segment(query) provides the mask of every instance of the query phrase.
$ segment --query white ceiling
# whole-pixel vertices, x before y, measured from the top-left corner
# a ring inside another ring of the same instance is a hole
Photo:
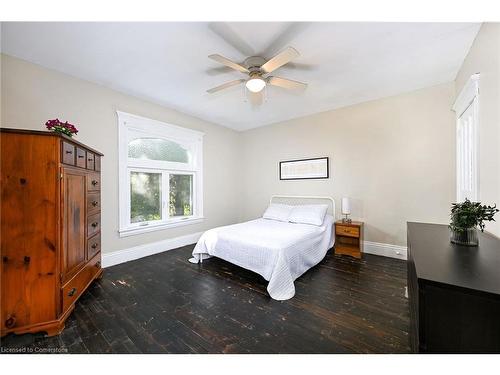
[[[164,105],[237,130],[244,130],[365,101],[397,94],[454,80],[481,24],[468,23],[199,23],[2,23],[2,51],[10,55]],[[247,55],[260,55],[268,59],[289,44],[302,53],[293,66],[280,68],[272,74],[309,83],[307,90],[299,94],[275,87],[267,88],[267,101],[258,108],[246,103],[243,87],[234,87],[215,94],[206,93],[207,89],[231,80],[246,77],[241,73],[226,69],[206,57],[216,52],[241,63]]]

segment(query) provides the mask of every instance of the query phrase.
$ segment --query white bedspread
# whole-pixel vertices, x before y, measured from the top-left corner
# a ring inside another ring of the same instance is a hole
[[[327,215],[322,226],[288,223],[265,219],[258,219],[238,224],[211,229],[203,234],[194,248],[192,261],[197,261],[214,256],[255,272],[264,277],[269,283],[267,289],[272,298],[278,300],[284,300],[292,298],[295,293],[294,280],[322,260],[334,243],[333,226],[333,219],[332,215]]]

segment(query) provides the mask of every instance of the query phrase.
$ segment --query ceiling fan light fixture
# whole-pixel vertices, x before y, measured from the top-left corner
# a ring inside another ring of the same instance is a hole
[[[250,78],[245,84],[248,90],[252,92],[257,93],[264,89],[266,85],[266,84],[265,80],[259,77],[253,77],[255,78]]]
[[[241,83],[245,83],[245,95],[253,100],[252,105],[256,103],[254,99],[257,98],[262,99],[266,95],[253,95],[260,94],[266,89],[267,85],[279,87],[292,90],[305,89],[307,84],[289,79],[273,76],[266,76],[300,55],[293,47],[288,47],[267,61],[263,57],[257,56],[253,56],[247,57],[243,63],[239,64],[223,56],[216,54],[209,55],[208,57],[213,60],[230,68],[245,74],[247,77],[225,83],[207,90],[208,93],[212,94],[225,89],[232,87]]]

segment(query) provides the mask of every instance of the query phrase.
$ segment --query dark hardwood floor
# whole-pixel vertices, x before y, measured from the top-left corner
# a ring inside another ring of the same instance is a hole
[[[188,262],[193,245],[105,269],[103,278],[95,282],[81,298],[61,335],[47,338],[42,334],[8,335],[0,340],[3,354],[14,349],[23,352],[104,353],[409,353],[408,337],[409,321],[408,301],[404,296],[406,281],[406,263],[400,260],[364,254],[362,261],[334,255],[330,251],[321,263],[296,280],[296,296],[288,301],[274,301],[268,295],[266,289],[267,282],[258,275],[219,259],[212,258],[197,266]]]

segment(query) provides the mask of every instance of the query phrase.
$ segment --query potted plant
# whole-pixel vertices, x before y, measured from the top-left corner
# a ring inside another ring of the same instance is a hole
[[[484,231],[485,221],[495,221],[493,217],[499,210],[496,208],[496,204],[492,206],[483,205],[479,202],[472,202],[468,199],[465,199],[465,201],[461,203],[453,203],[451,211],[451,222],[449,226],[451,231],[450,239],[453,243],[470,246],[478,246],[477,226],[482,231]]]
[[[57,119],[52,119],[54,120],[48,120],[45,124],[46,128],[57,133],[66,135],[70,137],[78,133],[78,129],[73,125],[67,122],[68,121],[64,122],[64,123]]]

